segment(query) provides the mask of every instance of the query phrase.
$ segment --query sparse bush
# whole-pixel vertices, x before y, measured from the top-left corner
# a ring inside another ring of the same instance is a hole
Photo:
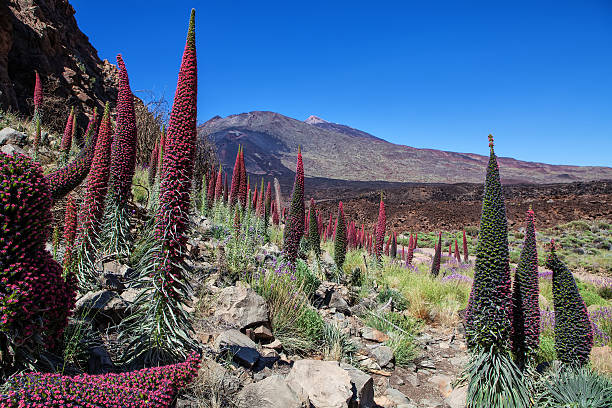
[[[387,286],[386,286],[378,293],[377,299],[379,303],[385,304],[391,300],[391,304],[393,309],[400,311],[406,310],[408,306],[408,302],[406,298],[398,291]]]
[[[303,283],[299,282],[295,275],[295,265],[287,262],[275,263],[273,271],[261,268],[255,273],[247,277],[253,289],[267,301],[270,312],[270,320],[274,336],[279,339],[287,351],[301,354],[315,350],[321,338],[323,327],[323,322],[319,314],[309,303],[303,289]]]
[[[390,339],[383,343],[393,350],[396,365],[403,366],[411,362],[417,357],[417,345],[414,338],[418,333],[421,327],[421,323],[417,320],[408,316],[394,312],[389,312],[382,314],[377,314],[373,312],[369,312],[364,321],[366,325],[374,328],[388,335]]]
[[[323,359],[326,360],[342,361],[344,359],[351,359],[353,355],[357,350],[357,346],[352,342],[349,335],[341,330],[335,323],[325,323],[323,327],[321,339],[323,350]]]

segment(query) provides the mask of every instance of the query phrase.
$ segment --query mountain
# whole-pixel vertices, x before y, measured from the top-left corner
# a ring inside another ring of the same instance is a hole
[[[209,137],[216,144],[220,160],[224,168],[232,169],[239,144],[245,146],[245,159],[247,170],[250,174],[276,176],[282,181],[291,182],[293,175],[298,146],[301,146],[306,176],[314,178],[372,182],[376,181],[422,183],[482,183],[489,157],[470,153],[460,153],[429,149],[423,149],[391,143],[367,133],[347,126],[329,122],[313,115],[303,122],[277,113],[265,111],[254,111],[221,118],[217,116],[202,124],[198,129],[199,137]],[[511,158],[499,157],[502,181],[506,184],[533,183],[559,183],[605,179],[612,179],[612,167],[556,165],[522,161]]]
[[[114,101],[116,97],[117,72],[115,67],[107,61],[101,61],[86,35],[81,32],[74,17],[75,11],[67,0],[1,0],[0,5],[0,108],[19,112],[25,115],[33,114],[32,98],[35,80],[35,71],[39,72],[43,85],[44,100],[42,109],[44,123],[56,130],[62,131],[70,105],[75,106],[79,112],[78,121],[81,126],[86,125],[85,111],[91,112],[95,106],[101,112],[104,101]]]

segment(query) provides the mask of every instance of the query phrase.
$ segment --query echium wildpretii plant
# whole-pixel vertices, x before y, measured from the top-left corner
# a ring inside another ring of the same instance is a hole
[[[538,261],[534,221],[534,213],[530,208],[526,215],[526,223],[525,238],[519,262],[516,268],[512,296],[512,348],[517,364],[521,368],[534,363],[539,347],[540,321],[539,294]]]
[[[483,202],[473,284],[466,312],[466,336],[468,347],[472,353],[471,359],[464,372],[464,379],[469,379],[467,402],[467,408],[484,407],[529,407],[529,395],[520,370],[514,363],[509,354],[511,323],[511,285],[506,212],[497,160],[494,150],[493,137],[489,134],[490,157],[487,169],[483,197]]]
[[[46,175],[45,177],[47,181],[53,200],[58,200],[64,197],[78,186],[88,175],[93,158],[97,139],[97,133],[95,130],[97,126],[97,117],[94,111],[94,115],[90,118],[86,134],[86,144],[76,157],[65,166],[58,169]]]
[[[73,195],[69,195],[66,201],[66,208],[64,220],[64,245],[65,247],[63,263],[65,267],[70,264],[72,255],[77,226],[77,214],[78,208]]]
[[[382,191],[381,194],[381,198],[379,208],[379,212],[377,224],[375,234],[375,248],[374,252],[377,260],[380,260],[382,254],[385,234],[386,226],[386,217],[385,208],[383,200]]]
[[[33,142],[33,158],[37,161],[38,152],[41,136],[41,120],[42,122],[41,108],[43,96],[41,80],[38,72],[35,72],[35,84],[33,98],[34,107],[34,111],[32,123],[34,128],[35,134]]]
[[[51,217],[52,198],[39,165],[24,155],[16,154],[10,156],[0,152],[0,223],[2,230],[0,237],[0,377],[4,378],[18,369],[40,363],[39,353],[57,348],[75,300],[74,282],[69,278],[67,283],[62,276],[62,268],[45,249]]]
[[[64,376],[59,374],[51,374],[36,372],[18,374],[7,381],[4,394],[0,396],[0,407],[5,408],[38,407],[95,407],[118,408],[130,407],[149,408],[166,408],[172,406],[179,390],[189,384],[197,374],[201,356],[192,353],[186,361],[175,364],[116,374]]]
[[[156,211],[158,203],[161,171],[161,167],[163,159],[165,141],[166,137],[166,131],[165,126],[162,126],[160,137],[157,143],[156,155],[155,159],[151,158],[151,160],[155,165],[155,169],[149,171],[149,186],[151,190],[148,203],[148,207],[152,212]]]
[[[68,116],[63,135],[61,140],[60,147],[60,165],[64,165],[67,161],[70,150],[71,149],[74,130],[75,120],[74,107],[72,107]]]
[[[135,162],[137,135],[134,106],[134,97],[131,91],[127,71],[121,55],[117,55],[117,63],[119,70],[119,86],[117,104],[117,115],[115,131],[111,148],[111,155],[108,198],[106,208],[104,231],[104,245],[106,253],[122,256],[128,255],[131,241],[130,226],[130,211],[128,207],[128,201],[131,196],[132,181],[135,169]]]
[[[110,169],[110,151],[112,140],[112,125],[111,125],[109,104],[107,102],[98,133],[94,156],[87,182],[83,204],[79,213],[78,230],[74,261],[70,266],[78,281],[80,288],[86,290],[98,288],[97,271],[95,264],[97,251],[100,245],[99,236],[107,191]]]
[[[292,263],[296,261],[298,254],[300,241],[304,231],[304,220],[305,216],[304,201],[304,172],[301,152],[301,148],[298,147],[298,151],[296,171],[291,204],[284,231],[283,244],[283,252],[288,261]]]
[[[347,241],[347,230],[345,217],[343,207],[342,200],[339,203],[336,227],[334,247],[334,261],[340,274],[346,257]]]
[[[559,360],[565,364],[573,366],[583,366],[588,362],[593,343],[593,333],[592,326],[586,306],[580,294],[574,278],[571,272],[559,259],[555,251],[555,244],[552,240],[550,251],[546,260],[546,267],[553,271],[552,283],[553,287],[553,299],[555,315],[555,349]]]
[[[315,254],[317,258],[321,256],[320,237],[319,230],[317,221],[317,217],[315,203],[313,198],[311,198],[310,203],[309,231],[308,237],[310,248]],[[270,184],[268,184],[268,189],[270,188]]]
[[[510,330],[511,295],[510,290],[511,285],[506,212],[496,155],[494,153],[492,136],[490,136],[490,158],[487,171],[483,197],[483,202],[474,276],[474,281],[466,313],[466,333],[468,345],[471,349],[478,348],[488,349],[492,347],[504,351],[508,346]]]
[[[440,271],[441,255],[441,243],[442,245],[441,237],[441,233],[439,233],[438,241],[435,247],[434,254],[432,261],[431,274],[436,277],[437,277]]]
[[[233,169],[231,181],[231,185],[228,199],[230,206],[234,205],[238,198],[239,191],[240,185],[240,154],[241,148],[239,145],[236,157],[235,164]]]
[[[195,34],[195,10],[192,9],[187,37],[165,143],[161,175],[159,205],[156,212],[154,235],[155,244],[137,266],[142,290],[130,309],[131,315],[121,323],[121,337],[127,340],[130,345],[126,350],[126,359],[132,361],[136,359],[145,363],[171,362],[185,357],[197,345],[191,337],[191,324],[183,306],[184,301],[188,298],[188,285],[185,273],[184,258],[191,200],[190,195],[196,145],[197,91],[197,68]]]

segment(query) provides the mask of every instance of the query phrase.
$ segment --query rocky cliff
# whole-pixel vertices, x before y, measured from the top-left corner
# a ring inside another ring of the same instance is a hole
[[[56,130],[61,130],[70,107],[75,106],[79,113],[78,120],[82,125],[86,124],[85,113],[90,112],[95,107],[102,109],[104,101],[116,99],[116,68],[107,61],[101,61],[96,51],[85,34],[81,32],[74,17],[75,11],[67,0],[1,0],[0,5],[0,108],[13,110],[25,115],[32,114],[32,97],[35,80],[35,71],[39,71],[43,84],[44,95],[43,116],[45,124]]]

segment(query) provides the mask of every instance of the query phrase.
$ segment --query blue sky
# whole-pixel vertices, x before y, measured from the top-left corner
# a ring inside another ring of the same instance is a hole
[[[303,121],[311,114],[369,132],[390,141],[411,146],[487,154],[487,133],[495,134],[497,155],[558,164],[597,165],[612,166],[612,0],[452,1],[239,1],[229,0],[207,1],[72,0],[79,26],[99,52],[99,56],[114,63],[116,54],[123,53],[133,90],[147,89],[173,99],[190,9],[195,6],[199,77],[198,118],[202,122],[217,114],[223,116],[255,110],[271,110]]]

